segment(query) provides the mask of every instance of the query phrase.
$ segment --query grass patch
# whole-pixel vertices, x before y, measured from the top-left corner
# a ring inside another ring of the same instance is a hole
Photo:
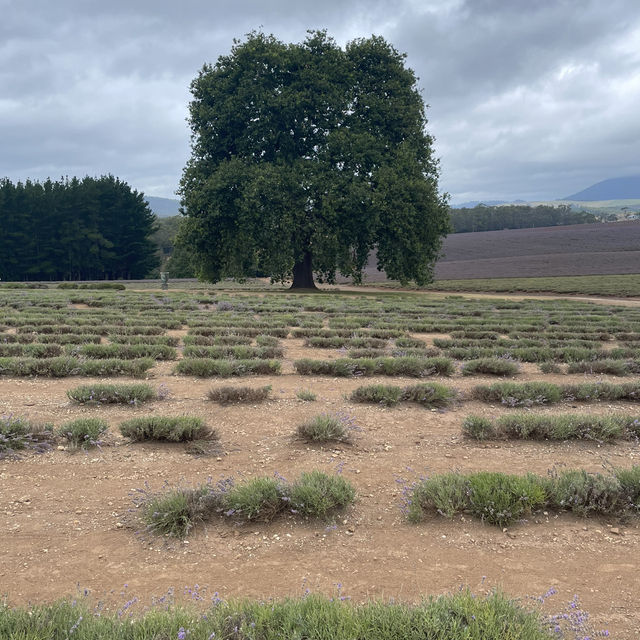
[[[288,483],[281,477],[256,477],[238,485],[229,479],[215,484],[207,483],[195,488],[184,488],[170,489],[160,493],[138,492],[134,500],[148,531],[161,535],[184,538],[198,522],[217,516],[236,520],[268,522],[285,513],[295,514],[310,518],[325,517],[332,512],[343,508],[355,500],[355,490],[349,482],[339,475],[330,476],[320,471],[312,471],[301,475],[294,483]]]
[[[73,637],[79,640],[95,640],[103,637],[112,640],[195,638],[258,638],[268,640],[293,640],[303,638],[318,640],[336,640],[348,638],[365,638],[369,640],[396,640],[408,638],[436,640],[551,640],[556,635],[539,613],[525,609],[519,601],[511,600],[498,591],[477,597],[466,588],[450,594],[423,600],[417,604],[386,601],[369,601],[359,604],[314,594],[298,598],[262,601],[243,599],[219,602],[204,611],[174,606],[168,609],[158,607],[133,617],[104,612],[96,615],[87,602],[66,600],[52,604],[13,608],[4,603],[0,604],[0,628],[6,638],[67,638],[73,628]]]
[[[451,473],[434,476],[416,483],[409,493],[407,517],[413,522],[421,522],[429,512],[449,517],[461,513],[468,513],[490,523],[501,527],[509,525],[532,513],[544,508],[559,511],[570,511],[582,516],[595,515],[614,515],[621,516],[637,514],[640,506],[640,465],[627,470],[615,470],[609,475],[588,473],[583,470],[569,470],[551,477],[543,477],[530,474],[519,476],[493,472],[482,472],[469,474]]]
[[[294,362],[294,367],[299,375],[329,375],[339,377],[372,376],[379,375],[392,376],[425,377],[434,375],[451,376],[455,370],[454,364],[450,359],[441,357],[437,358],[400,357],[396,358],[360,358],[356,359],[344,358],[329,360],[300,359]]]
[[[557,403],[562,399],[562,391],[558,385],[544,382],[533,382],[519,383],[506,382],[489,385],[480,385],[475,387],[472,392],[473,398],[488,403],[499,403],[510,407],[542,405]]]
[[[462,427],[464,434],[473,439],[511,439],[558,440],[579,439],[592,440],[600,442],[610,441],[620,438],[635,438],[640,426],[640,417],[598,416],[567,414],[561,415],[539,415],[527,413],[520,413],[500,417],[493,421],[475,416],[466,417]]]
[[[376,385],[362,386],[355,389],[349,397],[353,402],[374,403],[389,407],[394,406],[400,402],[413,402],[429,408],[443,408],[451,405],[457,396],[456,391],[438,383],[418,383],[418,384],[401,387],[389,385]]]
[[[228,386],[217,387],[209,390],[207,395],[208,399],[224,405],[229,404],[252,403],[262,402],[268,398],[271,390],[271,385],[267,385],[259,388],[253,388],[245,386],[238,387]]]
[[[171,417],[149,416],[127,420],[119,425],[119,429],[122,435],[134,441],[140,441],[151,440],[173,442],[209,441],[217,440],[219,437],[216,431],[208,427],[202,418],[190,416]]]
[[[317,395],[310,390],[306,389],[302,389],[296,392],[296,397],[300,400],[307,402],[312,402],[317,400]]]
[[[326,414],[321,414],[302,423],[297,427],[296,432],[298,437],[307,442],[316,444],[320,443],[335,442],[348,442],[350,439],[350,427],[346,420],[338,416]]]
[[[506,377],[518,374],[520,370],[517,363],[505,359],[497,358],[482,358],[469,361],[464,364],[461,369],[462,375],[467,376],[482,374],[500,376]]]
[[[53,429],[52,425],[46,424],[35,423],[25,419],[11,416],[2,416],[0,419],[0,459],[13,456],[18,451],[28,449],[40,452],[46,451],[50,448],[54,438]]]
[[[72,400],[81,404],[90,403],[113,404],[129,404],[133,405],[158,398],[157,394],[149,385],[143,384],[95,384],[93,385],[84,385],[76,387],[67,391],[67,396]]]
[[[178,362],[175,369],[176,374],[193,375],[200,377],[211,377],[215,376],[226,377],[252,375],[279,375],[281,370],[281,363],[276,360],[237,360],[196,358],[198,359],[184,359]]]
[[[605,374],[617,376],[625,376],[631,373],[628,363],[620,360],[602,359],[604,360],[582,361],[569,363],[567,370],[568,374],[577,373],[600,374]]]
[[[56,431],[56,435],[65,438],[72,448],[88,448],[100,445],[101,440],[108,430],[108,424],[105,420],[98,418],[81,418],[76,420],[68,422],[60,426]]]

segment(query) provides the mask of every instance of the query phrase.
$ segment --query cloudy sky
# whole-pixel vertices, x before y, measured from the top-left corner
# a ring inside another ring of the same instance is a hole
[[[553,199],[563,197],[606,178],[640,174],[640,2],[633,0],[249,0],[0,0],[0,175],[15,180],[112,173],[148,195],[174,197],[183,166],[190,153],[186,119],[190,83],[204,62],[215,62],[218,56],[229,52],[233,40],[257,28],[290,42],[303,41],[307,29],[326,29],[341,45],[356,37],[380,34],[408,55],[407,62],[418,74],[428,112],[430,133],[436,137],[436,154],[441,160],[441,185],[456,202],[480,199]]]

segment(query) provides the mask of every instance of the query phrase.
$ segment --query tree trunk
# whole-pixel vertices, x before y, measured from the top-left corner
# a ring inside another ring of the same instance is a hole
[[[306,251],[301,261],[297,262],[294,266],[293,271],[293,281],[290,289],[297,289],[318,290],[313,280],[312,261],[312,252]]]

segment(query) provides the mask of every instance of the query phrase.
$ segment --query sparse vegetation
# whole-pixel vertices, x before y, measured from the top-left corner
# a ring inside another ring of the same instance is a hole
[[[321,414],[298,425],[296,432],[299,438],[311,443],[344,442],[348,442],[351,436],[348,421],[339,415]]]
[[[149,385],[143,384],[95,384],[93,385],[83,385],[69,390],[67,394],[70,399],[81,404],[89,403],[112,404],[136,404],[158,398],[156,393]]]
[[[71,447],[76,448],[88,448],[100,445],[104,436],[108,430],[108,423],[104,420],[100,418],[81,418],[76,420],[68,422],[60,426],[56,431],[56,436],[65,438]]]
[[[156,440],[161,441],[175,442],[208,441],[217,440],[219,436],[217,432],[206,425],[202,418],[191,416],[168,417],[156,416],[149,416],[127,420],[119,425],[119,429],[122,435],[134,441]]]
[[[255,388],[244,386],[239,387],[227,386],[223,386],[210,389],[207,394],[208,399],[223,404],[254,403],[261,402],[267,399],[271,391],[271,386],[267,385],[259,388]]]

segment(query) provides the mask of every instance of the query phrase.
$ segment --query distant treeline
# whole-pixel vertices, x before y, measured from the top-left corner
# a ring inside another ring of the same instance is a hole
[[[594,223],[599,221],[593,214],[583,211],[573,211],[569,205],[552,206],[548,205],[541,205],[534,207],[526,205],[516,205],[486,206],[481,204],[472,208],[450,209],[452,227],[455,233],[472,232],[541,227]]]
[[[143,194],[134,191],[125,183],[110,175],[98,178],[68,179],[57,181],[13,183],[7,179],[0,180],[0,280],[79,280],[144,278],[158,263],[156,247],[150,237],[154,230],[156,218],[144,200]]]

